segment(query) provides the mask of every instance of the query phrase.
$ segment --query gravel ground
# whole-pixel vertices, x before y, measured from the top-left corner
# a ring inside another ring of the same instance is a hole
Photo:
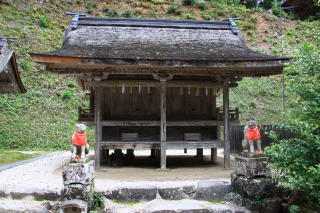
[[[15,188],[45,188],[59,192],[63,188],[62,178],[61,174],[55,174],[55,171],[63,166],[63,164],[69,161],[71,154],[70,152],[64,152],[62,153],[48,157],[8,169],[0,172],[0,177],[1,183],[6,184],[10,191]],[[157,186],[164,185],[185,185],[196,184],[199,180],[194,181],[190,180],[186,181],[168,181],[164,183],[157,181],[138,181],[130,182],[110,180],[106,180],[96,179],[95,184],[96,188],[103,190],[108,188],[113,187],[132,185],[152,185]],[[188,149],[188,153],[186,154],[181,150],[168,150],[166,155],[196,155],[196,150]],[[149,156],[151,151],[135,151],[135,156],[144,155]],[[230,178],[221,178],[217,179],[230,182]],[[210,155],[210,150],[204,150],[204,155]],[[223,156],[221,148],[218,152],[218,156]],[[91,150],[90,155],[95,154]],[[233,156],[231,156],[231,160],[235,160]]]
[[[21,165],[1,171],[0,176],[1,184],[5,184],[8,186],[8,190],[11,191],[16,188],[44,188],[59,192],[59,194],[63,186],[61,174],[55,172],[62,167],[64,163],[68,162],[71,156],[71,152],[65,152],[58,154]],[[95,179],[95,189],[103,190],[121,186],[150,185],[156,186],[165,185],[173,185],[178,186],[195,184],[199,182],[199,180],[169,181],[128,181],[101,179]],[[10,197],[0,199],[0,205],[15,205],[36,206],[40,206],[42,202],[34,201],[34,197],[29,196],[20,200],[14,200]],[[196,149],[188,149],[188,154],[183,153],[183,150],[168,150],[166,155],[196,155]],[[150,150],[148,151],[135,151],[135,156],[146,156],[150,155]],[[230,178],[218,178],[210,180],[217,180],[230,182]],[[222,150],[221,148],[218,152],[218,156],[223,157]],[[210,155],[210,150],[204,150],[204,155]],[[156,202],[161,202],[158,197]],[[91,150],[90,155],[95,154]],[[230,160],[234,160],[233,155]],[[138,204],[138,208],[142,208]]]

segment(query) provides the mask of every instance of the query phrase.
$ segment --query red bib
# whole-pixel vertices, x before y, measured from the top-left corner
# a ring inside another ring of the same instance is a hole
[[[248,140],[252,140],[259,139],[261,137],[260,134],[258,127],[259,126],[256,126],[253,128],[248,127],[247,138]]]
[[[83,146],[87,145],[86,133],[85,132],[83,133],[78,133],[76,130],[74,136],[73,140],[73,144],[76,145]]]

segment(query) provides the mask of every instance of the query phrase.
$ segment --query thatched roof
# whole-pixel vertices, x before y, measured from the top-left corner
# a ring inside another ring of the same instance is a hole
[[[307,19],[310,16],[314,14],[319,11],[320,11],[320,6],[315,5],[315,2],[312,0],[287,0],[280,6],[284,8],[284,10],[291,10],[298,15],[299,19],[303,21]],[[288,9],[285,9],[286,8]]]
[[[241,36],[228,21],[190,21],[143,19],[94,18],[80,17],[77,26],[72,30],[70,25],[67,31],[62,47],[56,51],[49,52],[31,53],[39,55],[85,58],[139,60],[173,60],[182,61],[186,60],[225,61],[255,61],[278,60],[283,58],[276,56],[271,56],[255,52],[246,46]]]
[[[13,94],[26,93],[26,90],[23,85],[18,71],[15,54],[13,51],[8,48],[6,39],[1,39],[0,37],[0,93],[3,94]]]

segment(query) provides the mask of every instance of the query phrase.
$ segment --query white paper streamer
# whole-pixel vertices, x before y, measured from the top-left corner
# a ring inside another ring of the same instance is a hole
[[[141,87],[139,83],[139,95],[141,92]]]
[[[123,93],[125,93],[125,88],[123,83],[122,92]]]

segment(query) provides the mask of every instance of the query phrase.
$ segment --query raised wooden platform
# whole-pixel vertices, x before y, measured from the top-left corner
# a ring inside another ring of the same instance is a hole
[[[111,140],[107,140],[105,141],[101,141],[100,144],[101,149],[154,149],[160,149],[161,147],[161,142],[159,141],[149,141],[151,140],[145,141],[131,141]],[[224,142],[220,140],[216,140],[204,139],[205,140],[197,141],[166,141],[166,148],[220,148],[224,147]]]

